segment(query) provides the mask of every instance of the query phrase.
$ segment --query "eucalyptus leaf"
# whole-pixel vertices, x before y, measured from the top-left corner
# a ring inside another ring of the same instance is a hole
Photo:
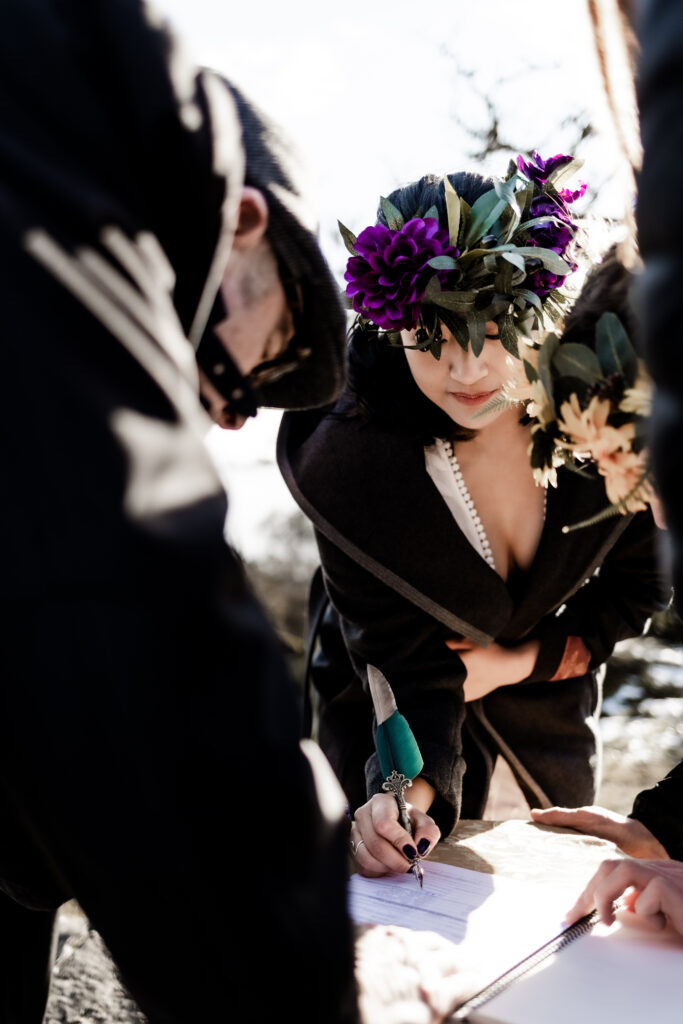
[[[553,380],[551,365],[555,354],[560,346],[559,338],[553,333],[549,333],[544,340],[539,351],[537,364],[538,374],[544,388],[551,410],[553,417],[557,416],[554,397]]]
[[[545,268],[558,275],[563,276],[569,274],[571,269],[567,263],[562,259],[552,250],[541,247],[525,246],[517,246],[509,244],[489,250],[491,252],[502,252],[509,251],[514,252],[532,259],[539,259]]]
[[[547,182],[558,191],[561,185],[576,173],[583,165],[584,161],[580,159],[574,159],[569,163],[562,166],[553,171],[547,178]]]
[[[432,218],[438,221],[439,217],[438,208],[434,205],[432,205],[423,216],[423,220],[424,219]]]
[[[518,339],[517,331],[513,317],[508,315],[500,318],[498,321],[499,330],[501,342],[506,351],[516,358],[519,358]]]
[[[457,248],[461,250],[464,248],[464,240],[471,211],[470,205],[461,197],[459,197],[460,212],[460,216],[458,232]]]
[[[527,289],[519,289],[517,293],[520,297],[529,302],[532,306],[540,311],[542,308],[542,303],[540,297],[535,293]]]
[[[483,237],[498,218],[507,204],[506,200],[500,199],[494,188],[481,195],[472,206],[465,236],[465,242],[468,246]]]
[[[345,246],[351,255],[357,256],[359,255],[355,248],[355,245],[357,238],[342,222],[338,220],[338,227]]]
[[[445,255],[440,255],[431,258],[428,262],[428,265],[438,270],[450,270],[457,269],[458,265],[457,261],[452,257]]]
[[[387,226],[393,230],[400,230],[404,224],[404,218],[400,211],[385,197],[381,197],[380,202],[380,206],[387,222]]]
[[[474,315],[476,316],[468,316],[467,321],[468,332],[472,351],[475,357],[479,357],[483,349],[486,338],[486,318]]]
[[[526,376],[529,383],[533,383],[539,379],[539,375],[535,367],[527,360],[522,357],[523,366],[525,371]]]
[[[618,316],[612,312],[604,312],[597,322],[595,335],[596,339],[596,353],[606,377],[614,372],[620,374],[628,380],[637,366],[637,357],[624,326]]]
[[[504,181],[495,181],[494,185],[494,189],[499,198],[508,206],[512,209],[517,216],[521,218],[521,211],[519,207],[515,187],[518,178],[516,174]]]
[[[466,351],[469,344],[469,336],[466,321],[455,313],[442,307],[439,312],[439,317],[444,326],[450,331],[462,348]]]
[[[449,235],[451,245],[457,248],[458,244],[461,213],[461,207],[458,195],[447,176],[444,176],[444,188],[447,211],[447,216]]]
[[[603,373],[599,360],[595,353],[585,345],[568,342],[559,346],[552,359],[552,365],[561,376],[567,376],[576,378],[592,385],[603,378]]]
[[[427,301],[451,310],[457,313],[467,313],[474,309],[475,293],[470,291],[442,291],[439,279],[435,276],[430,279],[423,298]]]
[[[525,271],[525,261],[523,256],[518,253],[511,251],[504,251],[501,257],[520,270]]]

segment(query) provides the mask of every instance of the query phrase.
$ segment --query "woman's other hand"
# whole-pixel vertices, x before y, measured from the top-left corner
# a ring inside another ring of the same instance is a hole
[[[625,923],[644,924],[658,931],[669,925],[683,936],[683,863],[676,861],[645,861],[629,859],[625,860],[609,860],[602,863],[566,917],[568,923],[577,920],[595,908],[601,920],[608,925],[613,922],[618,911],[623,910],[618,919]],[[617,899],[621,905],[614,906]]]
[[[367,877],[378,877],[389,874],[407,873],[416,857],[422,858],[428,855],[440,838],[441,833],[434,820],[412,803],[407,805],[414,832],[412,837],[398,822],[398,806],[394,795],[387,793],[375,795],[355,812],[350,835],[351,849],[358,872]]]
[[[598,806],[587,806],[578,808],[553,807],[546,809],[530,809],[533,820],[541,824],[571,828],[588,835],[611,841],[629,856],[640,859],[669,859],[667,852],[646,826],[636,820]]]
[[[496,643],[484,647],[464,638],[453,638],[446,640],[446,645],[452,650],[457,652],[466,670],[467,674],[464,685],[465,701],[471,701],[480,698],[500,687],[520,682],[530,675],[536,663],[539,651],[539,640],[530,640],[513,647],[504,647]]]

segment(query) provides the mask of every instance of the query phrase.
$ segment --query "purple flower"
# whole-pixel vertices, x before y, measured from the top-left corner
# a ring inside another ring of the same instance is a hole
[[[565,204],[570,204],[582,197],[585,193],[588,185],[584,182],[579,182],[579,188],[574,191],[567,189],[561,189],[558,194]]]
[[[541,186],[546,182],[548,178],[554,170],[571,162],[574,158],[569,155],[558,154],[545,160],[541,158],[537,151],[533,151],[531,160],[526,162],[520,154],[517,158],[517,165],[520,171],[530,180]]]
[[[575,235],[576,226],[570,219],[564,205],[556,202],[548,196],[540,195],[532,200],[529,211],[530,219],[545,217],[550,218],[545,222],[534,226],[529,229],[529,244],[550,249],[562,256]]]
[[[353,301],[353,308],[385,330],[410,330],[416,326],[420,316],[422,299],[429,280],[435,275],[443,285],[452,279],[452,271],[436,270],[428,265],[428,261],[437,256],[446,255],[455,258],[460,254],[450,243],[448,231],[440,228],[435,218],[412,218],[398,231],[380,225],[371,226],[361,232],[354,245],[358,255],[349,259],[344,277],[347,282],[346,293]]]

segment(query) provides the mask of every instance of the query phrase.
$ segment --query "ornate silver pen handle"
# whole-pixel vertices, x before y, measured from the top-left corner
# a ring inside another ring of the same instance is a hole
[[[393,794],[397,802],[399,813],[399,820],[402,827],[413,837],[413,827],[409,817],[404,794],[405,789],[412,786],[412,780],[394,769],[382,784],[382,789]],[[419,862],[420,858],[416,857],[411,864],[411,870],[419,884],[423,886],[423,870]]]

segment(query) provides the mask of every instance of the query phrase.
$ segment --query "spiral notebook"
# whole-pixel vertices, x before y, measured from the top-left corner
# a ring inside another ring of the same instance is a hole
[[[454,960],[476,978],[468,999],[448,1020],[484,1024],[595,1024],[640,1024],[650,1018],[660,1024],[680,1024],[683,1019],[683,939],[671,932],[658,933],[616,923],[608,928],[590,915],[570,927],[563,923],[564,913],[574,900],[576,891],[517,880],[426,861],[423,890],[416,886],[412,875],[370,880],[354,874],[349,882],[349,909],[356,923],[394,924],[436,932],[454,943]]]

